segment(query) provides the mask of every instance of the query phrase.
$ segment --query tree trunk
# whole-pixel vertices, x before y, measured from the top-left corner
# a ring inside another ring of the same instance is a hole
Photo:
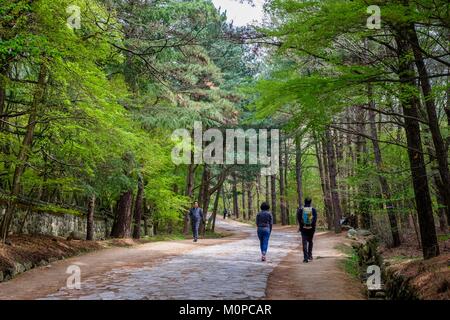
[[[285,156],[283,151],[281,150],[280,149],[280,154],[279,161],[280,159],[279,172],[279,184],[280,204],[280,209],[281,221],[282,225],[286,225],[287,224],[286,217],[286,213],[285,192],[285,183],[284,168],[283,157]]]
[[[438,186],[436,185],[437,181],[438,180],[436,176],[433,177],[433,182],[435,186],[436,192],[436,198],[438,206],[439,227],[440,227],[441,232],[447,233],[448,231],[448,221],[446,215],[446,205],[445,200],[440,191]]]
[[[420,84],[424,98],[424,102],[428,119],[429,128],[434,146],[436,158],[442,186],[441,189],[442,195],[446,204],[446,209],[447,219],[450,219],[450,176],[448,158],[448,153],[446,143],[443,138],[440,130],[438,117],[436,111],[436,107],[429,78],[428,72],[425,65],[414,24],[410,24],[409,35],[409,39],[412,44],[412,50],[414,54],[416,66],[419,74]]]
[[[6,85],[5,80],[7,75],[6,73],[7,67],[0,67],[0,114],[4,114],[5,112],[6,91]],[[2,121],[0,124],[0,128],[3,128],[4,124]],[[3,61],[2,64],[3,66]]]
[[[269,176],[265,176],[265,201],[268,205],[270,202],[270,178]]]
[[[116,219],[111,232],[111,237],[116,238],[129,238],[131,235],[131,220],[132,198],[133,198],[131,189],[123,193],[120,197],[117,204],[116,215]]]
[[[284,153],[285,155],[283,160],[284,164],[284,196],[286,223],[288,226],[290,223],[290,216],[288,196],[288,188],[289,190],[288,183],[288,173],[289,167],[288,169],[289,155],[289,150],[287,142],[288,141],[287,137],[284,141]]]
[[[443,184],[442,184],[438,174],[434,173],[432,175],[432,185],[431,183],[432,188],[435,192],[438,206],[438,213],[440,230],[446,232],[447,232],[448,228],[447,219],[446,217],[447,209],[443,187]],[[429,162],[435,165],[436,159],[432,143],[428,136],[430,131],[424,128],[424,146],[426,147],[429,158]]]
[[[208,210],[210,201],[211,194],[209,192],[210,181],[210,177],[211,173],[208,166],[204,164],[204,169],[202,177],[202,182],[200,190],[199,201],[201,206],[203,210],[203,216],[204,214],[203,220],[200,225],[200,228],[199,233],[203,234],[204,236],[206,229],[206,223],[208,214]]]
[[[330,194],[327,177],[328,173],[324,170],[325,165],[323,163],[319,143],[316,141],[315,143],[316,155],[318,163],[319,171],[321,182],[321,186],[323,194],[323,198],[326,218],[328,230],[333,230],[333,219],[332,206],[330,202]],[[300,207],[302,207],[304,203],[300,203]]]
[[[133,238],[136,239],[140,239],[141,235],[141,228],[142,212],[143,208],[144,190],[144,183],[143,179],[142,174],[139,174],[138,181],[138,189],[135,202],[134,215],[134,221]]]
[[[370,212],[370,203],[368,198],[370,197],[370,186],[367,181],[363,181],[359,187],[358,194],[361,199],[358,205],[358,213],[361,218],[362,222],[362,227],[365,229],[370,229],[372,225],[372,220]],[[361,135],[357,135],[356,140],[356,161],[358,165],[359,174],[363,174],[366,170],[367,166],[367,149],[366,138]],[[366,134],[366,128],[365,124],[366,120],[365,110],[359,107],[356,111],[357,131],[362,134]]]
[[[326,139],[327,147],[326,145],[328,160],[329,174],[330,186],[334,216],[334,227],[335,233],[340,233],[341,231],[340,219],[342,218],[342,213],[341,209],[339,196],[336,179],[337,175],[336,168],[336,161],[334,148],[331,136],[330,128],[327,128],[326,132]]]
[[[222,195],[222,201],[224,210],[227,209],[227,216],[229,216],[230,215],[228,201],[226,201],[225,188],[225,180],[223,185],[222,183],[222,191],[221,189]]]
[[[40,114],[40,107],[43,103],[45,92],[47,73],[47,68],[43,62],[40,67],[37,85],[36,89],[34,93],[33,100],[27,125],[25,135],[22,141],[17,158],[12,182],[10,194],[12,198],[8,201],[6,211],[4,215],[0,229],[0,236],[3,243],[5,242],[9,232],[10,225],[14,215],[15,207],[13,198],[17,197],[19,195],[21,186],[21,179],[26,167],[26,165],[32,145],[34,136],[34,132],[37,122],[38,117]]]
[[[276,207],[277,202],[276,195],[276,175],[272,175],[271,177],[270,175],[271,187],[271,206],[273,218],[273,223],[276,224],[277,222],[277,212]]]
[[[424,259],[432,258],[439,255],[439,249],[433,215],[432,208],[432,204],[427,177],[427,171],[425,163],[420,132],[420,126],[418,121],[419,115],[417,101],[417,97],[411,93],[411,88],[415,88],[415,72],[413,66],[413,61],[409,44],[404,40],[408,37],[404,35],[396,35],[396,39],[399,62],[398,71],[401,86],[400,89],[401,104],[405,117],[404,119],[410,165],[416,204],[418,216],[421,240]]]
[[[378,140],[378,134],[375,119],[375,114],[373,110],[371,110],[375,108],[375,103],[372,96],[372,88],[369,84],[368,90],[369,102],[371,108],[368,112],[372,142],[374,152],[374,156],[377,169],[378,173],[378,178],[380,183],[382,195],[385,201],[386,208],[388,215],[392,237],[392,247],[398,247],[401,243],[397,219],[394,208],[394,204],[391,199],[391,191],[390,187],[386,178],[383,174],[383,163],[382,159],[381,152]]]
[[[213,211],[213,217],[211,230],[214,234],[215,230],[215,226],[216,220],[217,215],[218,207],[220,196],[221,190],[222,192],[223,185],[221,184],[217,190],[216,193],[216,197],[214,202]]]
[[[86,228],[87,232],[86,233],[86,241],[90,241],[94,240],[94,217],[96,196],[95,196],[94,192],[89,199],[87,217],[87,224]]]
[[[344,159],[343,140],[343,133],[335,129],[333,136],[334,141],[334,147],[336,158],[336,171],[337,179],[336,177],[337,188],[339,195],[340,204],[341,208],[342,216],[347,216],[348,208],[348,204],[347,204],[344,190],[346,189],[344,185],[345,169],[342,165]],[[341,163],[341,169],[339,166]]]
[[[187,170],[188,170],[186,178],[186,189],[185,194],[188,198],[192,199],[193,194],[194,182],[194,170],[195,166],[191,158],[191,164],[188,165]],[[184,216],[183,234],[188,234],[189,230],[189,215],[187,209]],[[193,152],[191,156],[193,158]]]
[[[6,81],[8,74],[9,66],[6,61],[1,61],[0,64],[0,72],[0,115],[7,113],[6,106]],[[8,142],[3,139],[0,143],[0,152],[6,156],[10,155],[10,146]],[[9,172],[11,165],[11,160],[7,160],[7,157],[2,159],[5,161],[3,165],[3,172]],[[9,179],[1,179],[0,183],[0,187],[4,190],[8,190],[9,186]],[[0,132],[3,132],[7,130],[9,125],[5,121],[0,121]],[[7,120],[7,116],[0,116],[0,120]]]
[[[260,202],[261,183],[261,177],[258,173],[256,180],[256,199],[257,207],[259,206]]]
[[[421,240],[420,235],[420,233],[418,229],[416,215],[415,215],[412,210],[410,213],[410,217],[413,225],[416,237],[416,239],[418,243],[418,247],[421,248],[422,248]]]
[[[248,195],[247,193],[247,214],[248,220],[251,220],[253,215],[253,197],[251,183],[248,183],[247,186],[248,190],[247,188]]]
[[[242,180],[241,184],[241,188],[242,206],[242,215],[244,220],[248,218],[247,216],[246,218],[246,204],[245,197],[246,189],[244,180]]]
[[[144,215],[143,219],[144,225],[144,236],[148,236],[148,220],[146,216]]]
[[[235,172],[233,172],[232,177],[232,184],[233,202],[233,213],[237,219],[238,217],[239,219],[239,205],[238,201],[237,184],[237,180]]]
[[[303,204],[302,180],[302,164],[301,159],[302,161],[301,150],[301,139],[298,135],[295,140],[296,146],[296,183],[297,191],[298,203],[298,207],[301,208]]]
[[[353,141],[351,133],[346,133],[346,142],[347,151],[346,153],[347,157],[347,161],[349,164],[346,168],[346,178],[348,179],[353,176],[354,176],[355,158],[353,150]],[[347,183],[345,194],[346,201],[347,207],[347,213],[351,216],[353,221],[357,221],[353,215],[354,211],[354,200],[351,195],[352,195],[352,184]],[[350,124],[352,120],[351,113],[351,109],[347,109],[346,112],[348,125],[350,130]]]
[[[327,145],[325,137],[324,136],[321,146],[322,152],[322,156],[324,172],[325,185],[327,190],[326,199],[328,203],[328,207],[330,210],[329,214],[330,224],[330,229],[331,231],[334,227],[334,214],[335,216],[332,197],[330,184],[329,163],[327,152]]]

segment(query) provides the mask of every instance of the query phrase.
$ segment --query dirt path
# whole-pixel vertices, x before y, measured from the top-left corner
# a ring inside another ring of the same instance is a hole
[[[271,239],[267,262],[263,263],[259,260],[259,245],[254,227],[233,221],[219,219],[217,225],[220,229],[232,232],[236,235],[227,238],[202,240],[197,243],[189,241],[171,241],[145,244],[129,248],[118,248],[108,249],[56,262],[49,266],[31,270],[10,281],[0,284],[0,299],[140,299],[265,299],[268,292],[268,299],[287,298],[311,298],[311,292],[317,291],[316,298],[327,298],[327,291],[337,289],[347,291],[346,298],[356,298],[350,294],[353,284],[345,282],[336,265],[327,264],[331,259],[319,259],[310,264],[324,279],[311,278],[306,281],[298,281],[297,266],[294,253],[298,245],[298,235],[289,228],[275,227]],[[66,286],[67,277],[66,270],[71,265],[78,265],[81,269],[81,290],[69,290]],[[317,240],[318,252],[323,256],[335,254],[323,252],[322,246],[328,246],[328,237]],[[302,290],[293,289],[292,283],[301,283]]]
[[[266,293],[266,298],[272,300],[313,300],[317,299],[326,300],[358,300],[365,299],[363,294],[362,287],[358,280],[352,278],[342,270],[339,264],[345,256],[335,248],[336,246],[350,241],[342,235],[338,236],[332,233],[318,233],[315,237],[313,254],[314,258],[313,262],[304,264],[303,259],[302,247],[300,245],[288,255],[283,260],[274,270],[269,277]]]

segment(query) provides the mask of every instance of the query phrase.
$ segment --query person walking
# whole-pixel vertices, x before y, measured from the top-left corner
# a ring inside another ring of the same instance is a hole
[[[311,206],[312,202],[312,198],[305,198],[304,207],[298,208],[297,213],[297,218],[299,225],[299,232],[301,233],[304,259],[303,262],[306,263],[313,260],[313,256],[312,252],[313,248],[313,239],[316,227],[317,217],[317,212],[315,208]]]
[[[258,237],[260,241],[260,247],[262,258],[261,256],[261,261],[266,261],[266,256],[268,248],[269,240],[272,231],[273,219],[272,214],[273,213],[269,212],[270,207],[265,201],[261,205],[261,212],[258,213],[256,217],[257,233]]]
[[[204,219],[203,212],[199,205],[198,201],[193,202],[193,206],[189,211],[189,215],[191,222],[193,235],[194,239],[193,241],[196,242],[198,241],[198,235],[200,224]]]
[[[224,207],[223,214],[223,219],[225,220],[228,214],[228,210],[225,208]]]

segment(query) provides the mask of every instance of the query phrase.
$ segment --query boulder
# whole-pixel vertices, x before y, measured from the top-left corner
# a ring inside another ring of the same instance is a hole
[[[356,240],[359,238],[369,237],[372,236],[372,232],[368,230],[361,229],[355,230],[354,228],[350,228],[347,232],[347,237],[352,239]]]
[[[358,236],[367,237],[372,235],[372,232],[368,230],[360,229],[357,232],[357,234]]]
[[[353,239],[357,239],[357,234],[358,234],[356,230],[352,228],[349,231],[348,229],[347,236],[347,237]]]

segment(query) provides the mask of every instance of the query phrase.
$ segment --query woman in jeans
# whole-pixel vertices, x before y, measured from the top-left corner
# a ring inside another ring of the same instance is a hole
[[[257,232],[260,243],[261,252],[262,256],[261,260],[266,262],[266,255],[268,247],[269,238],[272,230],[273,218],[271,212],[269,212],[270,207],[265,201],[261,205],[261,212],[258,213],[256,217]]]

